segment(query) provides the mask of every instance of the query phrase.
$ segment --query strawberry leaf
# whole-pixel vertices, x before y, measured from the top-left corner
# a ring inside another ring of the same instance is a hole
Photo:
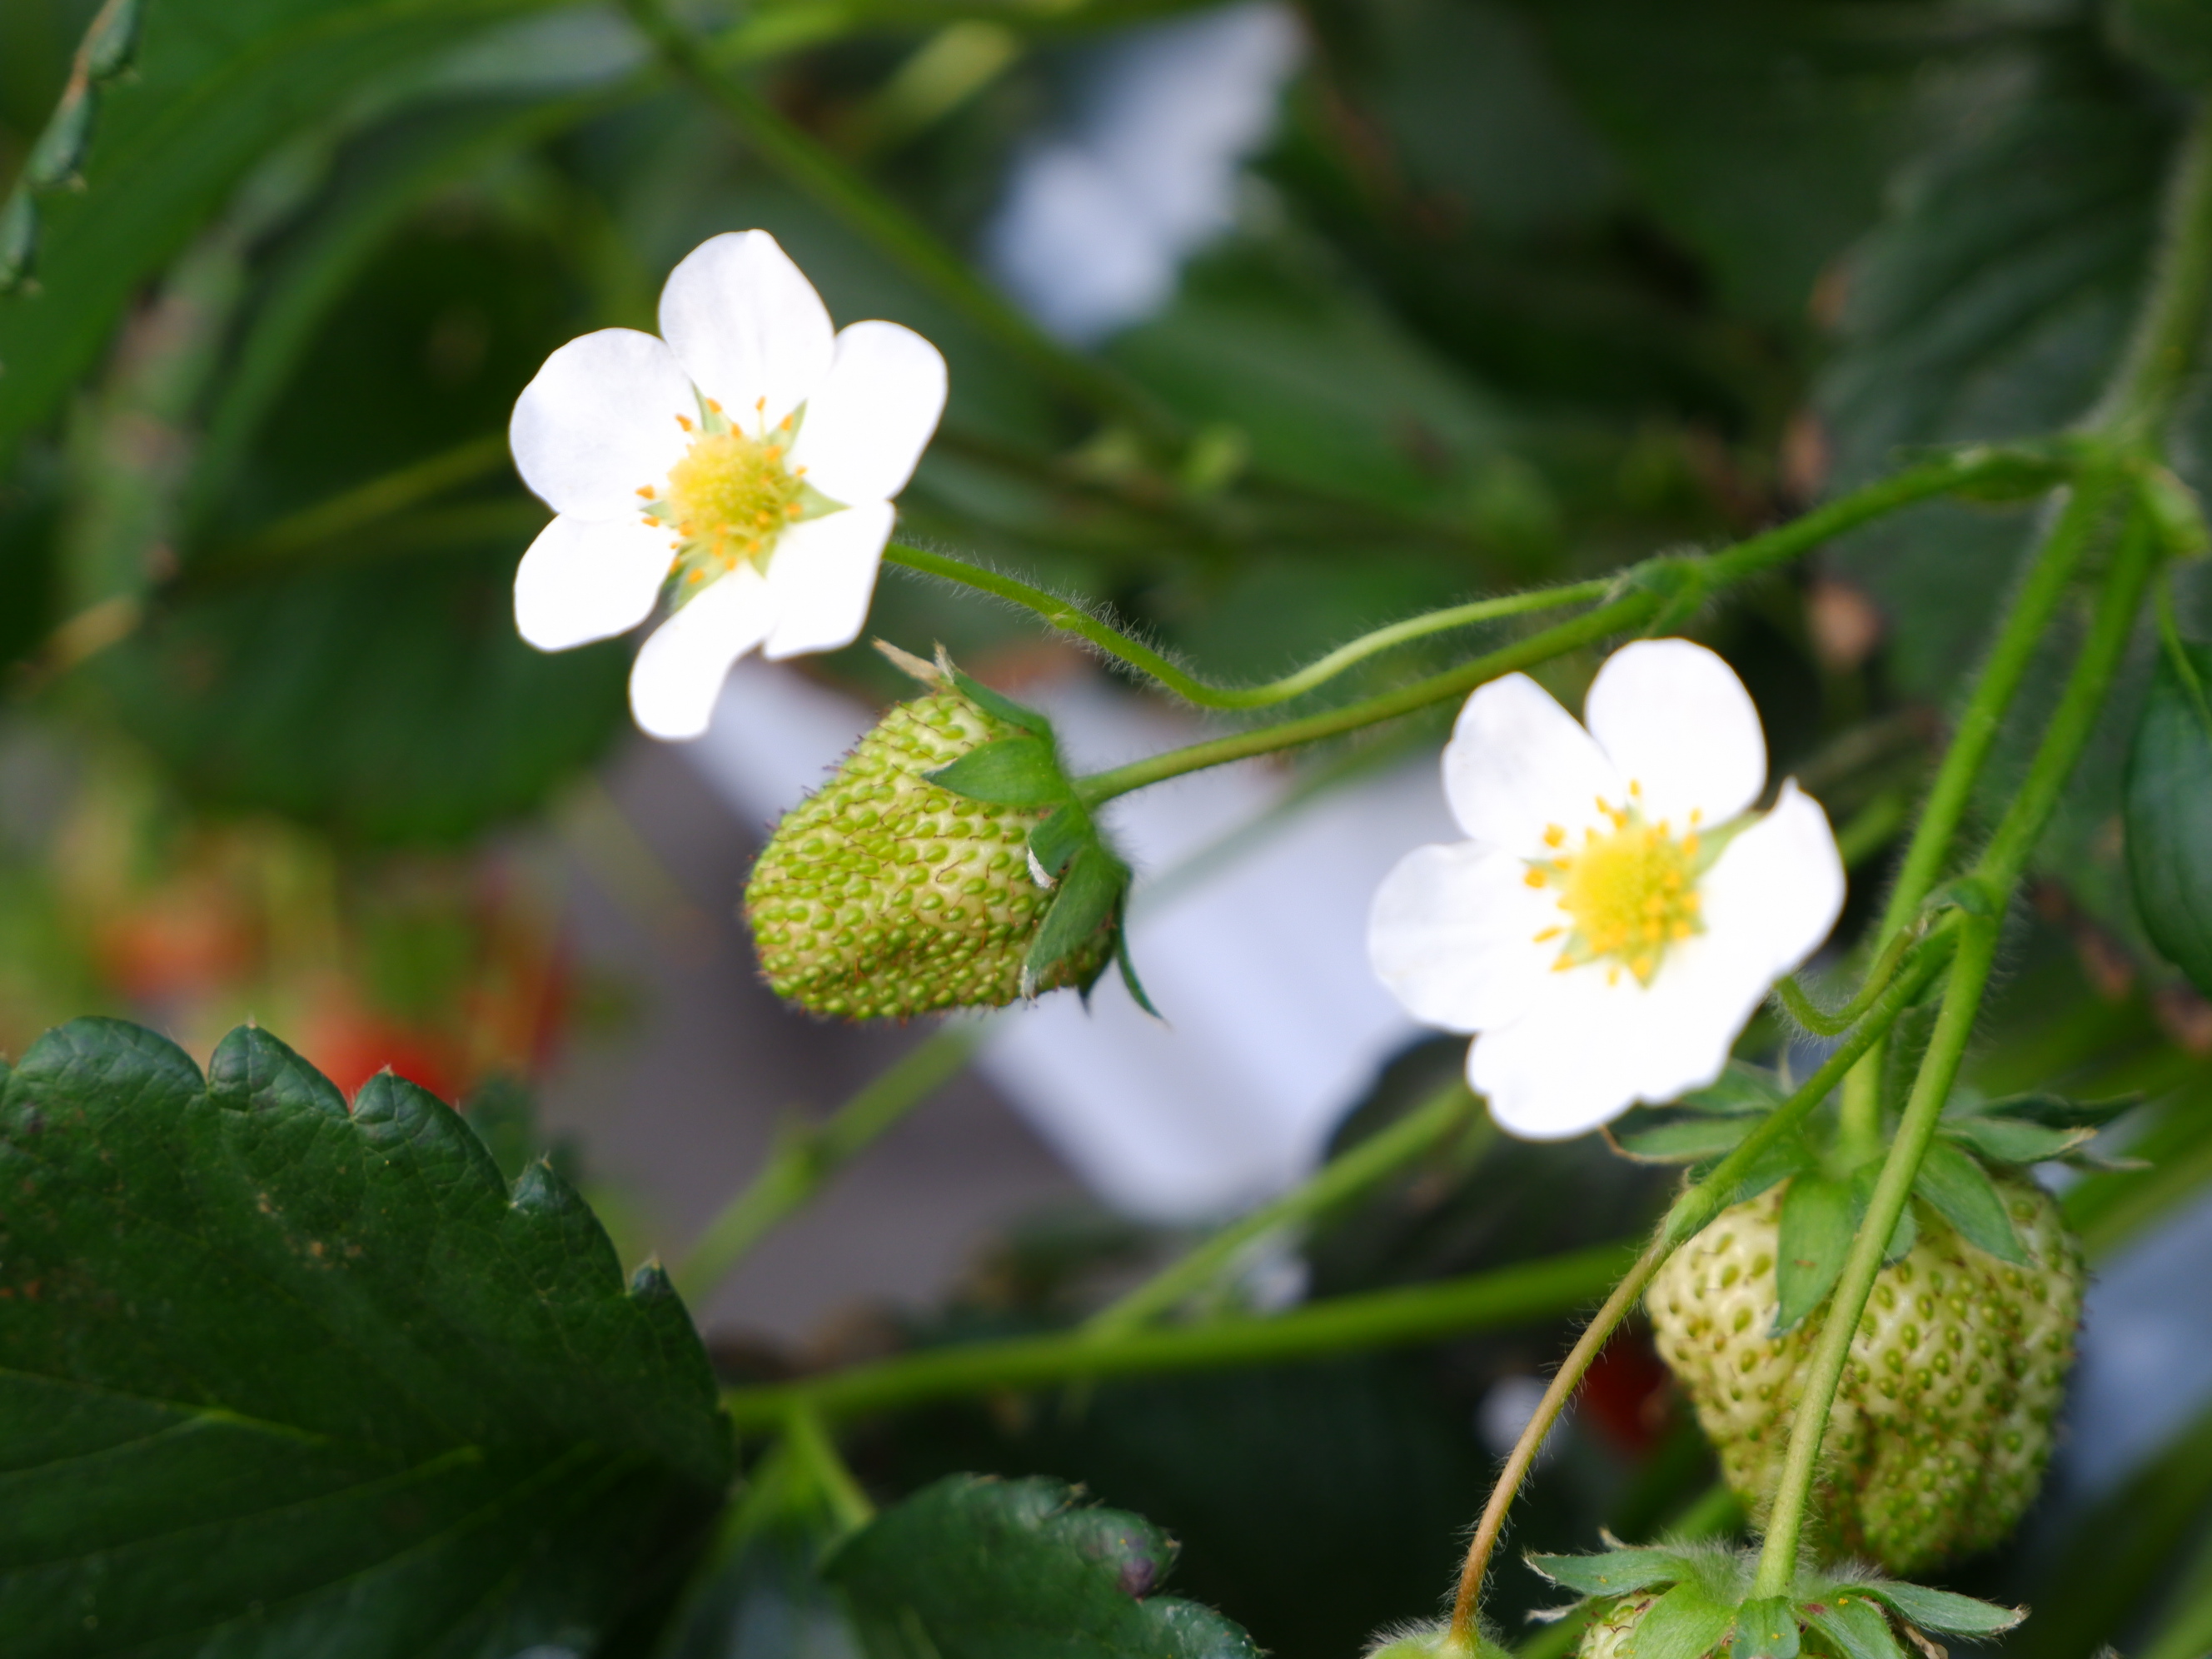
[[[2018,1626],[2027,1616],[2026,1609],[2005,1607],[1953,1593],[1903,1582],[1879,1580],[1843,1587],[1873,1597],[1915,1626],[1941,1633],[1964,1636],[1983,1636],[2000,1633]]]
[[[2029,1260],[2003,1204],[1986,1171],[1971,1157],[1947,1140],[1938,1139],[1929,1145],[1915,1182],[1914,1192],[1946,1218],[1966,1242],[1997,1259],[2015,1266],[2026,1266]]]
[[[1842,1659],[1907,1659],[1887,1616],[1879,1605],[1865,1597],[1838,1595],[1829,1600],[1802,1604],[1798,1612],[1832,1645]]]
[[[1785,1335],[1826,1298],[1839,1277],[1863,1210],[1863,1202],[1856,1200],[1852,1183],[1806,1172],[1795,1177],[1783,1198],[1777,1247],[1776,1274],[1779,1295],[1772,1335]]]
[[[1778,1595],[1747,1601],[1737,1611],[1731,1641],[1731,1659],[1796,1659],[1800,1650],[1800,1631],[1795,1612],[1788,1598]]]
[[[1524,1558],[1532,1570],[1555,1583],[1588,1596],[1616,1595],[1683,1579],[1691,1571],[1691,1564],[1679,1553],[1657,1548],[1629,1548],[1589,1555],[1531,1555]]]
[[[1655,1603],[1635,1630],[1633,1643],[1634,1659],[1702,1659],[1717,1647],[1735,1626],[1737,1610],[1715,1597],[1701,1585],[1686,1582],[1677,1583]]]

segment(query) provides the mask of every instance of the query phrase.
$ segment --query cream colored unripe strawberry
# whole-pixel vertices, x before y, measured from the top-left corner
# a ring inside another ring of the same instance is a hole
[[[1824,1541],[1833,1553],[1870,1557],[1900,1575],[1992,1546],[2009,1533],[2035,1494],[2046,1462],[2080,1315],[2085,1269],[2050,1194],[2027,1179],[2002,1176],[1994,1182],[2027,1260],[2010,1265],[1968,1243],[1939,1218],[1923,1213],[1913,1248],[1878,1274],[1832,1406],[1816,1501]],[[1727,1211],[1677,1251],[1655,1278],[1646,1297],[1659,1352],[1688,1393],[1732,1487],[1759,1521],[1772,1501],[1808,1364],[1827,1314],[1826,1304],[1782,1337],[1771,1334],[1779,1301],[1776,1267],[1784,1187]]]

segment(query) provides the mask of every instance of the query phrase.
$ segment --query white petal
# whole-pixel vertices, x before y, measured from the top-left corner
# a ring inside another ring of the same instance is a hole
[[[1561,940],[1536,943],[1534,935],[1563,922],[1553,896],[1526,884],[1527,865],[1514,854],[1490,850],[1474,842],[1419,848],[1401,860],[1378,889],[1370,912],[1368,937],[1370,961],[1378,977],[1419,1020],[1451,1030],[1474,1031],[1508,1022],[1524,1012],[1559,955]]]
[[[556,350],[519,397],[510,421],[510,444],[518,470],[528,487],[559,514],[609,520],[639,508],[639,488],[660,484],[690,443],[676,416],[696,416],[697,407],[690,383],[663,341],[636,331],[609,328],[574,339]]]
[[[1683,827],[1694,810],[1707,825],[1717,825],[1739,815],[1758,798],[1765,779],[1766,750],[1756,710],[1742,684],[1720,656],[1687,640],[1662,639],[1633,642],[1611,656],[1594,680],[1584,707],[1587,726],[1624,778],[1639,784],[1645,816]]]
[[[888,502],[876,501],[849,507],[794,525],[776,540],[767,578],[777,620],[763,651],[771,659],[836,649],[851,642],[860,633],[870,608],[882,550],[892,528],[894,511]]]
[[[718,695],[733,662],[767,637],[775,622],[774,601],[758,572],[749,564],[715,581],[676,613],[647,639],[633,667],[629,690],[633,713],[640,726],[653,737],[672,741],[693,738],[706,732]]]
[[[1737,836],[1700,883],[1705,932],[1669,947],[1649,988],[1624,972],[1613,982],[1603,963],[1578,969],[1547,981],[1522,1018],[1479,1037],[1469,1055],[1470,1084],[1488,1097],[1494,1116],[1510,1132],[1534,1139],[1561,1138],[1593,1129],[1638,1101],[1662,1103],[1715,1079],[1727,1062],[1733,1043],[1778,978],[1815,950],[1834,923],[1844,898],[1844,872],[1824,812],[1787,783],[1773,811]]]
[[[524,640],[543,651],[560,651],[627,631],[649,615],[671,562],[670,532],[647,524],[635,514],[618,520],[581,520],[564,514],[555,518],[538,536],[524,556],[517,572],[514,598],[516,625]]]
[[[1775,979],[1802,963],[1826,939],[1842,909],[1846,890],[1845,871],[1824,809],[1786,780],[1770,813],[1737,835],[1699,883],[1705,935],[1744,959],[1747,971],[1761,978],[1761,996]]]
[[[1468,1072],[1470,1086],[1486,1098],[1495,1120],[1510,1133],[1533,1140],[1563,1139],[1587,1133],[1623,1112],[1635,1097],[1633,1042],[1623,1029],[1617,1006],[1639,988],[1625,974],[1620,984],[1608,986],[1605,967],[1595,965],[1547,976],[1521,1018],[1478,1036],[1469,1051]]]
[[[703,392],[752,430],[757,418],[771,425],[807,399],[831,368],[833,342],[830,316],[816,290],[767,231],[751,230],[719,235],[701,245],[676,266],[664,288],[659,304],[660,329],[678,361]]]
[[[1596,820],[1600,796],[1618,806],[1625,801],[1624,782],[1592,738],[1552,696],[1524,675],[1512,674],[1476,690],[1461,713],[1443,759],[1444,786],[1454,814],[1473,838],[1491,848],[1531,858],[1545,855],[1547,827],[1556,824],[1573,831]]]
[[[836,336],[835,361],[826,378],[810,397],[792,460],[815,488],[834,501],[849,503],[887,500],[904,487],[937,425],[947,396],[947,369],[942,356],[927,339],[898,324],[867,320],[850,325]]]

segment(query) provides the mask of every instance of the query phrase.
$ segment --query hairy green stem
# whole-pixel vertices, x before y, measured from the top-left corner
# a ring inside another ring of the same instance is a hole
[[[787,1129],[778,1139],[767,1166],[714,1216],[672,1275],[687,1304],[697,1309],[725,1275],[765,1234],[806,1203],[851,1159],[963,1070],[982,1039],[981,1024],[966,1022],[944,1026],[866,1084],[827,1120]]]
[[[1064,348],[971,270],[968,263],[845,163],[784,118],[738,76],[724,69],[703,44],[670,15],[661,0],[622,0],[625,9],[669,70],[722,110],[768,161],[1064,394],[1164,444],[1180,441],[1179,426],[1151,396],[1104,365]]]
[[[1615,586],[1611,580],[1600,580],[1482,600],[1430,612],[1367,633],[1284,678],[1249,687],[1222,687],[1192,675],[1164,655],[1097,617],[1076,602],[994,570],[895,542],[885,548],[885,562],[956,582],[1028,608],[1054,627],[1076,635],[1194,705],[1218,710],[1258,708],[1279,704],[1313,690],[1355,665],[1385,650],[1428,635],[1502,618],[1577,605],[1603,598]]]
[[[1830,1014],[1814,1004],[1794,975],[1785,975],[1776,984],[1778,996],[1790,1017],[1816,1036],[1838,1036],[1850,1030],[1871,1008],[1890,982],[1914,939],[1910,932],[1900,932],[1887,943],[1869,971],[1860,989],[1842,1009]]]
[[[1911,468],[1832,501],[1789,523],[1706,557],[1667,557],[1648,561],[1623,574],[1626,592],[1595,609],[1496,651],[1394,690],[1327,711],[1164,752],[1078,781],[1085,802],[1094,805],[1135,789],[1206,768],[1299,746],[1370,726],[1461,696],[1505,673],[1541,662],[1680,610],[1686,595],[1699,600],[1724,586],[1777,568],[1838,534],[1908,505],[1960,488],[1984,472],[2011,463],[1995,451],[1946,459]]]
[[[1555,1316],[1604,1293],[1630,1261],[1632,1246],[1603,1246],[1456,1279],[1332,1298],[1272,1316],[1236,1316],[1186,1327],[1139,1328],[1102,1342],[1081,1330],[927,1350],[793,1382],[732,1389],[723,1397],[739,1429],[776,1426],[795,1404],[806,1403],[829,1419],[904,1407],[945,1399],[1133,1375],[1166,1373],[1309,1359],[1383,1346],[1419,1344]]]
[[[1470,1541],[1457,1585],[1448,1639],[1471,1649],[1477,1633],[1477,1611],[1488,1560],[1503,1528],[1508,1510],[1550,1428],[1621,1321],[1627,1316],[1673,1248],[1656,1241],[1642,1253],[1586,1326],[1552,1380],[1504,1462]]]
[[[1852,1244],[1807,1370],[1752,1595],[1784,1595],[1792,1583],[1820,1451],[1835,1394],[1882,1259],[1956,1079],[1993,965],[2002,922],[1999,915],[1963,917],[1958,925],[1959,942],[1936,1028],[1858,1232]],[[2008,900],[2085,746],[2122,662],[2160,550],[2151,527],[2138,512],[2124,532],[2084,643],[2027,776],[1972,872],[1995,893]]]
[[[2127,447],[2148,448],[2157,447],[2197,361],[2212,301],[2212,101],[2200,101],[2170,181],[2152,283],[2125,357],[2091,424]]]
[[[1170,1265],[1086,1321],[1079,1330],[1092,1340],[1109,1340],[1149,1322],[1189,1297],[1215,1284],[1240,1253],[1259,1238],[1320,1215],[1365,1191],[1467,1125],[1487,1125],[1465,1082],[1455,1079],[1389,1126],[1337,1156],[1301,1184],[1223,1227]]]

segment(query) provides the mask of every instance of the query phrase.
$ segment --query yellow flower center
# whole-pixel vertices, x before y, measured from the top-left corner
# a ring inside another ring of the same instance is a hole
[[[647,521],[673,532],[672,574],[678,577],[678,603],[707,582],[750,562],[763,567],[780,534],[804,514],[804,479],[787,463],[795,424],[791,417],[757,437],[722,419],[720,405],[709,402],[708,429],[696,435],[661,488],[641,488]],[[694,429],[690,420],[678,417],[687,431]]]
[[[1610,831],[1588,828],[1582,847],[1568,852],[1566,830],[1556,823],[1547,830],[1546,840],[1559,856],[1529,864],[1528,885],[1555,890],[1565,921],[1535,935],[1538,943],[1565,935],[1555,971],[1604,961],[1614,982],[1624,967],[1642,983],[1650,984],[1668,946],[1703,931],[1696,881],[1701,867],[1695,814],[1689,832],[1677,838],[1666,821],[1647,822],[1632,799],[1628,806],[1616,809],[1601,799],[1596,805],[1612,823]]]

